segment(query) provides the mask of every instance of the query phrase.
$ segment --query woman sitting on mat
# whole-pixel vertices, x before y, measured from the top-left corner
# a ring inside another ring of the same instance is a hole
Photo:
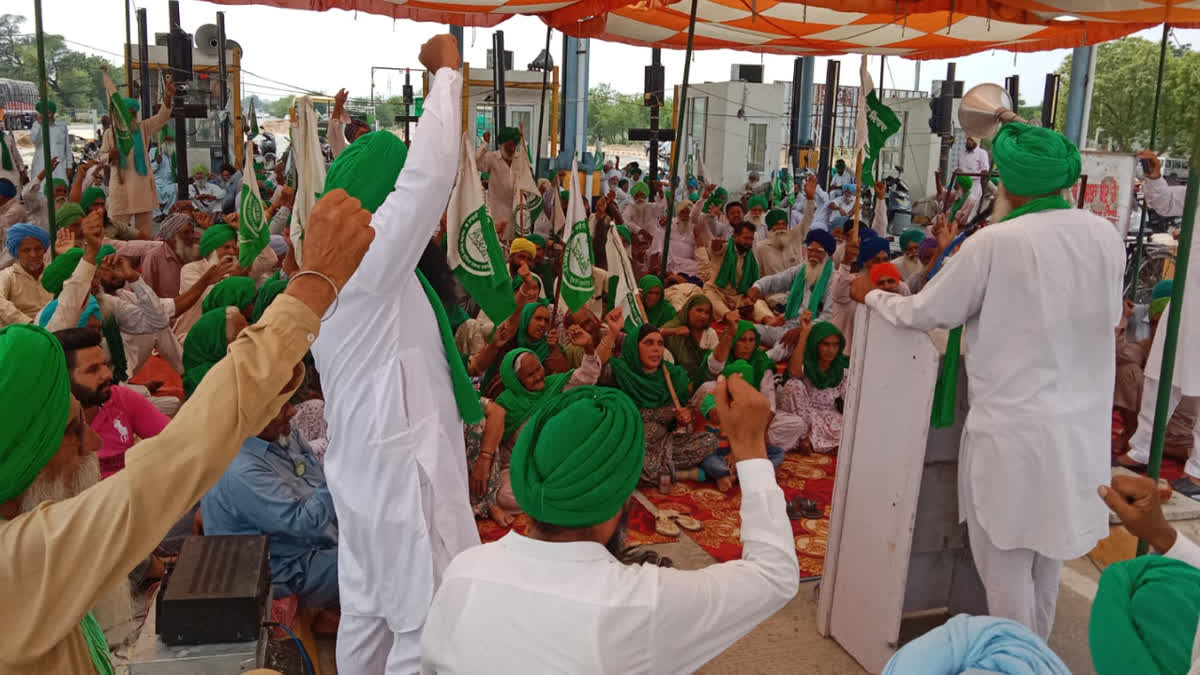
[[[777,418],[787,415],[783,428],[788,434],[780,433],[778,439],[786,450],[798,447],[802,450],[829,453],[838,449],[843,425],[843,418],[838,401],[844,398],[847,386],[849,358],[843,354],[846,339],[832,323],[822,321],[812,326],[810,317],[805,315],[802,319],[803,332],[800,341],[805,347],[794,352],[789,363],[789,378],[779,392]]]

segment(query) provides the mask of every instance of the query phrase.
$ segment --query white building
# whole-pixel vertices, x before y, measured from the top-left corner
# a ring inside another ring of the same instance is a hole
[[[703,158],[708,180],[726,188],[734,198],[738,197],[750,171],[757,171],[764,182],[769,180],[772,172],[779,168],[784,160],[789,128],[788,101],[789,82],[757,83],[736,81],[715,83],[709,82],[689,85],[684,132],[679,147],[693,156]],[[686,163],[686,155],[680,158],[681,166]]]
[[[542,133],[542,158],[551,156],[551,139],[557,140],[557,115],[552,112],[559,97],[554,93],[558,83],[558,74],[556,66],[547,85],[544,109],[539,110],[542,96],[541,91],[543,76],[541,71],[505,70],[506,123],[500,126],[523,127],[531,155],[537,156],[536,146],[539,120],[544,119]],[[484,131],[491,131],[494,140],[495,135],[492,90],[492,80],[493,74],[491,69],[470,68],[469,85],[465,92],[464,123],[479,145]]]

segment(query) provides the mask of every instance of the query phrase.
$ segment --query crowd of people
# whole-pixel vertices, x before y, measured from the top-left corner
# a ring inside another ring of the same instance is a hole
[[[533,182],[544,207],[536,219],[515,205],[525,182],[521,130],[503,128],[475,154],[488,211],[507,260],[514,312],[489,318],[446,262],[446,206],[459,171],[461,77],[455,40],[441,35],[422,47],[421,60],[433,77],[411,145],[346,115],[341,91],[329,128],[332,160],[298,255],[289,232],[296,189],[284,161],[248,176],[231,165],[192,167],[189,195],[175,194],[173,140],[164,130],[174,89],[136,131],[125,155],[109,127],[97,162],[76,162],[65,145],[0,178],[0,398],[9,414],[0,429],[0,581],[24,619],[0,637],[0,664],[24,672],[108,672],[108,645],[90,609],[123,581],[141,588],[168,569],[179,534],[268,534],[274,594],[326,612],[342,673],[553,671],[689,672],[711,659],[795,596],[799,577],[789,520],[829,513],[804,495],[788,503],[773,475],[789,453],[836,453],[841,443],[857,308],[863,304],[897,325],[926,331],[964,327],[971,409],[964,436],[959,501],[991,613],[1044,640],[1051,633],[1062,561],[1082,555],[1108,534],[1105,502],[1172,552],[1185,549],[1154,516],[1157,503],[1139,482],[1110,483],[1104,428],[1115,413],[1127,430],[1121,464],[1146,463],[1163,330],[1141,343],[1125,339],[1121,305],[1123,249],[1113,226],[1061,199],[1080,173],[1079,151],[1060,134],[1015,123],[1004,125],[987,153],[971,138],[968,167],[999,181],[959,176],[938,198],[945,211],[927,226],[889,234],[882,182],[865,188],[840,159],[824,190],[814,174],[798,174],[782,191],[751,178],[737,195],[701,177],[648,176],[637,163],[604,165],[597,195],[586,200],[596,295],[574,311],[562,297],[563,222],[571,197],[567,171]],[[623,536],[635,489],[669,493],[683,479],[741,492],[742,560],[691,572],[631,563]],[[250,180],[266,198],[271,241],[244,266],[237,195]],[[1176,377],[1174,403],[1180,429],[1195,421],[1196,379]],[[522,512],[532,529],[480,546],[477,518],[508,528]],[[635,270],[638,303],[632,308],[615,297],[623,259]],[[1183,197],[1149,179],[1147,195],[1178,211]],[[1150,311],[1152,326],[1168,311],[1169,287],[1158,287]],[[179,391],[145,376],[150,362],[178,376]],[[860,191],[874,188],[878,209],[864,213]],[[1193,455],[1186,473],[1200,494],[1200,462]],[[606,247],[612,229],[624,248],[617,261]],[[54,125],[52,104],[38,107],[42,121]],[[51,181],[52,228],[44,182]],[[1115,400],[1097,381],[1114,381]]]

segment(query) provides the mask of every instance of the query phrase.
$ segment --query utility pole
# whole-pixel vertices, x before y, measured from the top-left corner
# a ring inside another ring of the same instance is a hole
[[[493,98],[494,130],[493,139],[499,147],[498,135],[501,129],[507,125],[507,115],[505,93],[505,60],[503,31],[496,30],[493,35]]]
[[[139,76],[140,84],[139,88],[141,105],[143,111],[149,112],[151,105],[149,80],[150,74],[148,60],[148,37],[147,16],[145,8],[139,8],[136,15],[138,25],[139,47]],[[128,96],[133,97],[133,92],[129,91]]]
[[[831,58],[827,63],[826,81],[824,87],[824,97],[822,113],[818,171],[818,181],[824,190],[828,190],[829,170],[832,162],[834,109],[837,102],[837,91],[839,87],[840,62]]]
[[[221,143],[221,163],[232,163],[228,137],[229,127],[229,120],[224,114],[229,106],[229,97],[227,87],[228,79],[226,57],[226,37],[224,12],[217,12],[218,40],[218,59],[221,115],[220,131]]]
[[[955,63],[951,62],[947,66],[947,73],[939,96],[941,109],[944,115],[942,122],[939,166],[943,181],[948,180],[948,172],[951,149],[954,141],[953,132],[953,102],[956,84],[955,79]]]
[[[169,72],[172,80],[177,83],[177,94],[182,98],[186,97],[188,88],[191,84],[191,63],[192,43],[190,35],[182,30],[178,0],[170,0],[169,5],[169,22],[168,61],[170,68]],[[190,193],[187,135],[187,119],[182,105],[178,105],[173,113],[176,139],[175,143],[177,156],[176,169],[177,193],[180,199],[187,199]],[[143,81],[143,100],[148,100],[150,96],[148,81]],[[150,105],[143,105],[142,119],[146,119],[151,113]]]
[[[629,129],[628,139],[649,142],[649,165],[646,181],[657,179],[660,141],[675,141],[675,129],[660,129],[660,107],[664,102],[665,72],[661,62],[661,49],[652,48],[652,65],[645,67],[645,80],[644,105],[650,107],[650,125],[648,129]],[[655,198],[655,193],[652,189],[649,197],[652,202]],[[681,117],[687,107],[679,108]],[[687,103],[675,101],[677,106]]]
[[[803,57],[794,58],[793,77],[791,91],[790,127],[789,140],[789,151],[793,180],[798,176],[799,167],[800,120],[801,98],[803,75]]]

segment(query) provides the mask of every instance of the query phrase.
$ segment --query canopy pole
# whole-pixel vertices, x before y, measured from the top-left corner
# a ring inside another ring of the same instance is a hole
[[[1166,51],[1170,28],[1169,24],[1164,23],[1161,41],[1150,134],[1149,149],[1153,150],[1156,146],[1158,121],[1161,95],[1164,74]],[[1136,302],[1144,244],[1145,229],[1148,217],[1147,208],[1144,204],[1141,213],[1134,255],[1133,276],[1130,291],[1129,299]]]
[[[1149,461],[1147,471],[1149,477],[1156,482],[1160,474],[1166,427],[1171,411],[1170,406],[1181,316],[1185,308],[1184,297],[1198,198],[1200,194],[1200,150],[1193,150],[1189,164],[1189,176],[1183,210],[1175,269],[1175,274],[1163,349]],[[1200,148],[1200,114],[1194,121],[1193,148]],[[1137,552],[1139,556],[1146,553],[1148,546],[1145,541],[1139,541]]]
[[[543,132],[546,109],[546,98],[550,65],[549,67],[550,54],[549,50],[550,46],[552,32],[552,28],[548,24],[546,35],[546,42],[544,52],[547,57],[547,63],[543,63],[543,73],[540,104],[538,119],[538,127],[536,144],[535,161],[533,168],[534,176],[538,175],[543,148]]]
[[[57,232],[54,197],[54,179],[52,166],[52,124],[49,119],[49,103],[41,0],[34,0],[36,37],[40,101],[42,108],[47,114],[41,115],[40,122],[43,148],[44,170],[43,188],[46,203],[47,219],[49,225],[52,257],[57,255],[53,244],[57,241]],[[35,165],[32,170],[38,171]]]
[[[671,170],[668,176],[668,184],[671,188],[667,196],[666,210],[667,218],[663,244],[661,267],[663,280],[667,277],[671,229],[673,222],[673,211],[676,191],[671,182],[677,173],[680,153],[674,151],[676,143],[672,145]],[[683,76],[679,97],[674,103],[676,110],[683,111],[687,100],[690,72],[690,65],[692,57],[698,0],[691,0],[691,6]],[[686,114],[676,114],[676,121],[675,138],[679,139],[682,135],[682,126],[685,122]]]

